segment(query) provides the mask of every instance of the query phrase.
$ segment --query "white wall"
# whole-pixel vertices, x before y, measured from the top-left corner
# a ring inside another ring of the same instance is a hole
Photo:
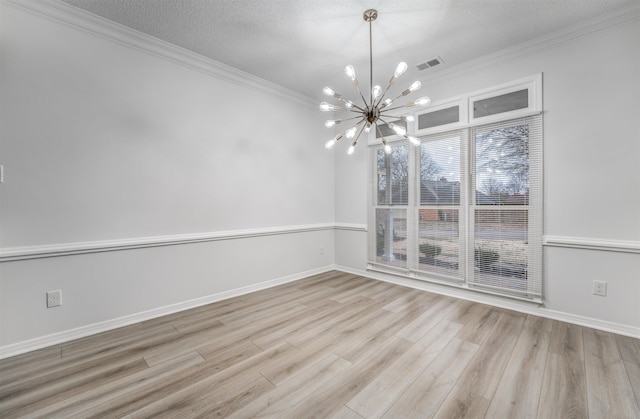
[[[109,35],[112,27],[93,24],[64,13],[64,4],[49,11],[48,3],[0,3],[2,45],[0,162],[4,167],[5,181],[0,187],[0,251],[31,250],[44,246],[63,248],[74,243],[141,241],[149,238],[295,226],[291,232],[202,243],[15,261],[0,262],[0,348],[82,327],[270,281],[287,279],[333,266],[333,228],[304,229],[297,226],[327,226],[334,222],[334,163],[332,154],[323,152],[323,130],[309,130],[323,121],[315,105],[291,92],[217,65],[136,35],[119,35],[122,42],[73,26],[79,24]],[[63,307],[45,309],[45,290],[63,289]],[[44,12],[45,16],[22,8],[21,4]],[[59,16],[66,23],[45,15]]]
[[[636,253],[546,246],[544,254],[545,308],[534,312],[542,315],[560,317],[640,335],[640,220],[640,20],[636,9],[630,13],[594,22],[593,31],[586,26],[511,50],[422,80],[423,91],[435,102],[542,72],[544,79],[544,237],[556,236],[591,243],[604,240],[622,242]],[[336,223],[366,224],[367,202],[361,191],[367,190],[367,156],[362,153],[354,160],[340,154],[336,158],[336,179],[346,180],[336,182]],[[336,235],[336,264],[361,273],[366,269],[366,253],[354,250],[366,247],[366,232],[338,231]],[[605,298],[591,295],[592,280],[608,281],[608,294]],[[451,288],[431,286],[436,291],[453,293],[469,298],[474,297]],[[385,279],[408,284],[412,282],[382,275]],[[515,304],[515,308],[531,311],[531,306]],[[492,299],[501,305],[507,300]],[[425,286],[413,281],[414,286]]]

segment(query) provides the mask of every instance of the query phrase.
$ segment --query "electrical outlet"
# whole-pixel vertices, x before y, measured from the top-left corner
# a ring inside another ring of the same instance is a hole
[[[46,293],[47,299],[47,308],[57,307],[62,305],[61,296],[61,290],[55,290],[53,291],[49,291]]]
[[[593,281],[593,294],[596,295],[602,296],[606,296],[607,286],[607,282],[603,281]]]

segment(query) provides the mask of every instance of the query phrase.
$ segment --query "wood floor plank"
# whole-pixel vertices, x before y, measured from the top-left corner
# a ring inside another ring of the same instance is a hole
[[[420,290],[413,289],[395,299],[383,307],[383,309],[397,313],[401,311],[406,310],[414,306],[419,305],[425,305],[425,310],[429,307],[429,302],[433,301],[436,297],[432,294],[426,294]]]
[[[334,312],[333,315],[326,317],[321,321],[310,327],[305,330],[299,330],[291,333],[287,338],[287,342],[299,347],[304,345],[310,341],[315,339],[318,335],[327,330],[338,327],[342,324],[358,320],[358,319],[379,309],[381,304],[367,297],[356,296],[343,305],[342,309],[338,312]]]
[[[438,298],[430,307],[414,320],[397,332],[397,336],[401,337],[412,342],[416,342],[422,338],[429,330],[437,324],[451,311],[455,308],[459,301],[451,298]]]
[[[484,417],[489,405],[498,386],[524,323],[524,318],[501,314],[493,329],[476,353],[463,372],[456,385],[444,401],[442,406],[437,413],[437,417],[463,417],[468,414],[472,417]]]
[[[574,358],[582,361],[584,360],[583,337],[582,327],[577,325],[572,325],[564,322],[554,321],[552,329],[550,345],[550,351],[556,354]]]
[[[491,309],[491,307],[487,305],[464,300],[461,300],[454,310],[446,314],[448,315],[443,319],[445,320],[460,324],[465,325],[472,319],[481,315]]]
[[[175,337],[151,348],[144,353],[144,358],[149,366],[157,365],[179,355],[193,351],[196,348],[214,340],[228,327],[221,323],[217,323],[205,331],[201,331],[190,333],[179,334]]]
[[[213,349],[209,346],[199,347],[197,351],[206,361],[216,363],[220,369],[224,369],[235,364],[251,357],[263,351],[263,350],[251,342],[249,337],[243,340],[232,342],[226,346],[217,346]]]
[[[177,375],[182,371],[187,370],[205,361],[197,353],[193,352],[174,359],[169,363],[162,364],[119,379],[108,384],[93,388],[66,399],[43,407],[32,413],[32,417],[51,418],[69,418],[73,417],[84,418],[97,416],[101,410],[121,404],[128,405],[127,399],[135,400],[139,395],[139,389],[159,388],[166,385],[166,381]]]
[[[210,362],[204,362],[179,371],[161,381],[154,380],[143,385],[134,387],[133,391],[121,395],[115,400],[107,398],[91,407],[89,416],[108,417],[121,417],[138,412],[153,412],[162,410],[173,411],[179,407],[181,401],[175,395],[176,393],[187,394],[189,389],[199,393],[202,388],[224,382],[232,377],[241,376],[240,379],[246,379],[245,372],[251,376],[258,377],[256,367],[266,362],[273,362],[289,356],[297,350],[290,345],[284,344],[260,353],[228,368],[221,370],[217,364]]]
[[[402,319],[396,314],[382,310],[378,310],[378,315],[374,321],[370,321],[360,328],[350,336],[346,342],[335,349],[334,353],[351,362],[358,362],[367,352],[367,351],[382,345],[396,333],[403,325]]]
[[[168,418],[180,418],[204,416],[209,417],[216,417],[218,413],[227,414],[241,407],[242,403],[260,395],[274,388],[273,384],[254,371],[245,370],[231,376],[227,376],[222,379],[215,379],[208,377],[195,382],[187,387],[180,389],[139,409],[122,417],[128,419],[164,417]]]
[[[271,328],[264,328],[258,337],[256,334],[252,338],[253,343],[264,349],[270,348],[276,345],[286,341],[286,337],[294,334],[299,331],[307,330],[321,323],[326,319],[332,318],[343,306],[335,301],[329,300],[324,300],[323,304],[315,306],[304,313],[298,315],[293,319],[279,326]]]
[[[359,296],[365,296],[368,294],[369,290],[373,288],[376,282],[371,280],[362,283],[348,290],[343,291],[336,295],[331,298],[335,301],[342,303],[346,303],[354,297]]]
[[[481,311],[478,316],[471,318],[460,332],[458,336],[459,338],[472,343],[481,344],[486,338],[495,325],[500,316],[500,314],[498,310],[492,308],[486,311]]]
[[[550,338],[550,333],[545,330],[538,328],[523,327],[501,379],[487,412],[487,417],[535,418],[537,414],[538,403],[544,374]]]
[[[413,344],[401,338],[393,337],[382,346],[370,352],[360,361],[354,364],[315,391],[296,405],[282,414],[281,418],[290,418],[294,419],[315,417],[316,418],[328,417],[336,413],[343,405],[387,368],[399,357],[409,349]]]
[[[352,410],[345,406],[333,415],[332,414],[331,419],[363,419],[363,417],[359,415]]]
[[[293,375],[278,385],[276,389],[262,395],[230,414],[230,418],[245,418],[249,417],[272,418],[277,418],[309,396],[326,383],[352,364],[341,358],[331,354],[297,374]]]
[[[627,417],[632,418],[638,416],[639,408],[634,394],[614,335],[607,332],[586,328],[583,331],[585,354],[585,365],[586,371],[588,407],[590,416],[595,418],[616,417]]]
[[[142,358],[126,358],[122,360],[115,359],[105,364],[86,365],[83,369],[77,370],[72,374],[66,373],[62,376],[48,377],[46,381],[31,381],[21,382],[17,389],[9,389],[0,396],[0,416],[13,416],[20,417],[47,406],[104,385],[147,369],[147,365]],[[51,385],[52,380],[55,385]]]
[[[537,418],[541,419],[554,418],[579,419],[588,417],[586,380],[584,363],[577,359],[549,352],[539,403]]]
[[[377,310],[345,325],[324,331],[313,339],[298,347],[299,351],[282,362],[260,370],[261,374],[275,384],[278,385],[292,375],[312,364],[331,353],[340,355],[343,348],[352,350],[355,345],[361,354],[363,348],[357,346],[363,337],[375,334],[366,332],[383,324],[383,317],[392,315],[382,310]],[[366,343],[371,347],[377,344],[369,339]],[[381,337],[379,345],[386,339]],[[378,333],[374,336],[383,336]]]
[[[554,321],[551,319],[532,315],[528,314],[525,321],[525,327],[540,328],[551,333]]]
[[[437,326],[418,344],[411,347],[406,353],[401,356],[387,369],[379,375],[359,393],[347,403],[347,407],[362,416],[368,418],[381,417],[395,401],[400,394],[418,377],[439,354],[454,337],[463,326],[449,322],[443,322]]]
[[[626,336],[616,335],[615,337],[623,360],[635,363],[640,365],[640,339],[637,339]]]
[[[467,342],[458,338],[453,338],[445,348],[397,399],[382,417],[387,418],[417,418],[432,417],[444,399],[454,386],[460,375],[480,345]]]
[[[181,409],[185,413],[175,416],[178,419],[189,417],[207,419],[217,417],[226,418],[233,412],[260,396],[272,390],[275,386],[267,380],[259,376],[254,382],[238,389],[234,395],[218,402],[219,394],[212,393],[194,406],[189,406]]]
[[[628,361],[624,361],[624,365],[628,375],[632,389],[635,395],[636,402],[640,407],[640,365],[633,362]]]
[[[24,354],[0,360],[0,386],[15,382],[28,376],[36,369],[40,369],[45,368],[49,365],[53,365],[59,363],[61,356],[61,349],[59,344],[53,346],[41,349]]]
[[[452,419],[475,418],[484,418],[489,407],[490,401],[476,394],[463,390],[460,386],[455,385],[451,393],[456,395],[452,397],[447,397],[436,413],[433,419]]]

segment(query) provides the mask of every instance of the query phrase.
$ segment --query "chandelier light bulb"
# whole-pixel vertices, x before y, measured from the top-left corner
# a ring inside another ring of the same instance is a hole
[[[356,76],[354,67],[351,65],[347,65],[345,68],[345,72],[348,77],[353,81],[357,80],[356,79]]]
[[[329,87],[324,87],[323,89],[323,93],[328,96],[332,96],[336,93]]]
[[[353,105],[354,104],[350,101],[345,101],[345,107],[348,109],[352,109]]]
[[[404,136],[406,133],[406,129],[403,128],[403,127],[393,124],[391,124],[389,125],[396,134],[400,136]]]
[[[375,85],[374,87],[373,85],[372,92],[373,98],[375,99],[379,97],[382,91],[382,89],[379,85]]]
[[[418,138],[414,136],[408,136],[406,137],[410,142],[411,144],[415,146],[419,146],[421,144],[421,140]]]
[[[371,123],[367,122],[364,129],[364,132],[368,134],[370,132],[371,128]]]
[[[345,132],[345,134],[346,138],[350,139],[354,137],[356,133],[357,129],[357,126],[354,126]]]
[[[335,139],[331,139],[325,143],[325,148],[328,149],[332,149],[336,142],[336,140]]]
[[[341,108],[337,106],[330,104],[326,102],[322,102],[320,105],[320,110],[323,111],[328,112],[333,111],[337,111],[341,110]]]
[[[347,153],[348,155],[352,155],[355,151],[355,147],[356,146],[352,145],[348,148]]]
[[[393,78],[396,79],[399,77],[407,70],[408,66],[406,62],[400,62],[397,67],[394,73]]]
[[[409,91],[412,92],[419,90],[421,87],[421,82],[419,81],[415,81],[414,84],[413,82],[409,88]]]
[[[409,122],[413,122],[415,121],[415,117],[412,115],[405,115],[407,116],[403,116],[402,119]]]
[[[428,97],[423,97],[414,101],[407,103],[406,107],[419,106],[426,106],[430,104],[431,103],[431,99]]]
[[[392,149],[390,145],[386,144],[384,146],[384,152],[387,154],[391,154]]]
[[[337,121],[333,120],[326,120],[324,124],[326,128],[330,128],[336,125]]]
[[[389,106],[393,101],[391,98],[388,98],[381,104],[380,109],[382,109]]]

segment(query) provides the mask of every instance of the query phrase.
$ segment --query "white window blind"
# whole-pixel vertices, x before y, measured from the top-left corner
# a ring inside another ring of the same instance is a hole
[[[376,170],[375,181],[374,229],[375,233],[374,250],[375,256],[371,262],[377,265],[406,270],[407,266],[407,211],[409,200],[409,147],[405,145],[393,145],[391,153],[387,155],[382,148],[377,148],[375,152],[375,166]]]
[[[472,197],[468,242],[468,249],[474,260],[473,269],[469,269],[468,279],[471,286],[539,300],[542,296],[541,250],[542,246],[542,139],[541,116],[526,118],[477,127],[471,130],[472,164]]]
[[[425,273],[436,276],[443,280],[459,282],[464,279],[465,255],[464,239],[465,235],[466,197],[465,168],[463,164],[465,157],[466,131],[459,131],[424,137],[420,148],[416,150],[416,177],[418,181],[416,186],[417,208],[416,214],[417,235],[414,250],[417,263],[415,270],[418,275]]]

